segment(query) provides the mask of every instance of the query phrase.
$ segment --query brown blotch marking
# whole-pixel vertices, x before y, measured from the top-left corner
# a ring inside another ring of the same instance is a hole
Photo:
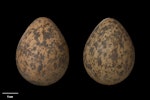
[[[66,55],[62,55],[59,59],[59,64],[64,65],[65,65],[67,60],[65,56]],[[59,67],[59,66],[58,65],[58,67]]]
[[[51,23],[46,23],[42,26],[45,27],[49,26],[48,27],[54,26],[49,24]]]
[[[91,64],[87,64],[86,62],[86,67],[91,70],[92,69]]]
[[[112,51],[112,55],[110,55],[111,60],[116,61],[118,58],[117,48],[116,48]]]
[[[34,39],[38,42],[39,42],[38,38],[40,35],[40,33],[36,31],[39,29],[34,29],[33,34],[34,32]]]
[[[34,55],[33,55],[35,59],[37,59],[39,55],[39,51],[36,55],[34,52]]]
[[[102,51],[102,49],[98,49],[98,53],[100,56],[103,52]]]
[[[91,69],[91,71],[94,76],[94,77],[98,78],[99,73],[96,73],[98,72],[93,69]]]
[[[95,36],[95,34],[93,32],[91,35],[91,38],[94,38]]]
[[[128,59],[126,59],[125,64],[128,64]]]
[[[103,52],[105,58],[107,55],[106,51],[104,54]]]
[[[52,49],[55,45],[55,41],[52,41],[50,45],[50,46]]]
[[[108,78],[108,74],[105,74],[103,78],[103,80],[107,80]]]
[[[54,69],[57,69],[58,67],[57,63],[56,62],[52,65],[54,65]]]
[[[102,44],[105,49],[106,47],[106,40],[102,41]]]
[[[117,32],[115,29],[114,33],[114,37],[118,39],[121,37],[121,32],[117,30]]]
[[[125,62],[126,66],[125,67],[128,72],[131,67],[129,64],[128,60],[128,58]],[[130,62],[130,64],[131,64],[131,63]]]
[[[102,35],[106,32],[102,31],[101,31],[97,34]]]
[[[35,70],[36,67],[34,63],[30,63],[30,66],[32,70]]]
[[[116,39],[117,37],[118,41],[118,42],[121,48],[124,48],[124,43],[122,39],[123,39],[120,31],[114,31],[114,35]]]
[[[119,65],[118,64],[117,69],[121,69],[122,67],[123,66]]]
[[[127,36],[129,35],[124,34],[123,39],[124,37],[124,41],[127,41],[128,40]]]
[[[41,20],[39,18],[38,22],[41,23]]]
[[[98,59],[97,57],[98,65],[99,67],[102,63],[100,56]]]
[[[45,75],[45,71],[46,70],[42,71],[41,76],[44,77]]]
[[[130,59],[133,58],[133,54],[130,54]]]
[[[123,57],[123,54],[121,52],[121,57]]]
[[[94,45],[97,50],[98,45],[97,41],[96,43],[95,41]]]
[[[94,49],[92,46],[90,49],[90,53],[93,57],[94,53],[94,51],[93,53]]]
[[[124,72],[123,70],[117,73],[119,76],[123,76]]]
[[[46,40],[45,40],[39,45],[46,47],[48,47],[48,43],[47,45]]]
[[[32,47],[34,48],[31,50],[35,51],[36,49],[36,47]]]
[[[26,60],[25,61],[24,60],[25,64],[24,66],[28,66],[28,64]]]
[[[43,32],[43,36],[44,40],[52,38],[54,38],[53,32],[51,31],[47,31],[49,32]]]
[[[43,65],[41,64],[39,64],[38,69],[39,74],[43,68]]]
[[[101,30],[105,31],[111,29],[112,29],[113,26],[110,24],[105,26],[101,29]]]
[[[36,42],[37,47],[38,46],[42,45],[41,44],[38,39]]]
[[[124,48],[124,42],[122,41],[120,41],[119,44],[121,48]]]
[[[26,42],[24,45],[24,48],[28,48],[29,46],[28,42],[27,44]]]
[[[21,51],[24,55],[27,55],[27,52],[25,48],[21,48],[20,52]]]
[[[62,45],[58,45],[58,47],[60,51],[61,52],[65,50],[64,48],[65,44],[65,43],[60,44]]]
[[[97,34],[102,35],[106,33],[104,32],[112,28],[112,25],[108,25],[103,27],[99,30],[102,30]]]
[[[33,59],[35,58],[31,57],[31,61],[33,61]]]
[[[94,72],[94,77],[99,77],[96,75],[98,74]]]
[[[24,55],[28,57],[28,56],[32,55],[32,52],[26,48],[22,48],[22,50],[21,50]]]
[[[43,60],[45,59],[43,58],[45,58],[43,54],[40,54],[40,59]]]
[[[52,50],[50,48],[47,53],[48,53],[48,55],[52,53]]]
[[[23,67],[23,72],[25,73],[27,69],[27,67]]]

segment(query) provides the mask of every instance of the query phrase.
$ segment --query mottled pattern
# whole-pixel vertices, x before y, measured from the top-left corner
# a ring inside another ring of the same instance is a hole
[[[16,59],[17,67],[20,73],[26,80],[35,85],[45,86],[50,85],[56,82],[63,76],[67,69],[69,61],[69,52],[66,41],[65,40],[63,36],[55,24],[49,19],[44,17],[40,17],[35,20],[30,24],[21,38],[18,45],[16,52]]]
[[[83,58],[85,68],[90,77],[100,84],[109,85],[113,85],[121,82],[128,77],[134,65],[135,55],[134,48],[131,39],[126,31],[120,23],[116,20],[112,18],[106,18],[95,27],[97,28],[95,28],[87,41],[87,42],[84,49]]]

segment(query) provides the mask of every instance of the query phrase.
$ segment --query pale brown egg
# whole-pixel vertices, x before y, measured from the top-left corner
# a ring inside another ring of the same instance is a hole
[[[135,53],[133,44],[131,39],[129,35],[125,29],[116,19],[110,18],[106,18],[100,22],[93,31],[87,41],[85,45],[83,56],[84,65],[86,70],[86,71],[91,78],[97,82],[104,85],[113,85],[117,84],[121,82],[127,78],[131,72],[133,68],[135,59]]]
[[[69,52],[67,44],[62,34],[58,28],[51,19],[44,17],[40,17],[36,19],[28,26],[20,40],[17,47],[16,54],[16,61],[17,67],[20,73],[24,79],[31,83],[35,85],[43,86],[47,86],[52,84],[56,82],[62,78],[66,71],[68,67],[69,61]]]

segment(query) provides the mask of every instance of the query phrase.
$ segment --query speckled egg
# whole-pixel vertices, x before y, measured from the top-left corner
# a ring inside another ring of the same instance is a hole
[[[92,79],[101,84],[106,85],[113,85],[117,84],[121,82],[127,78],[131,72],[133,68],[135,59],[135,53],[133,44],[129,35],[125,29],[116,19],[110,18],[106,18],[100,22],[93,31],[87,41],[85,45],[84,51],[83,54],[83,58],[85,69],[88,74]]]
[[[69,52],[67,44],[63,36],[58,28],[51,19],[50,19],[46,17],[40,17],[36,19],[28,26],[20,40],[16,51],[16,61],[17,67],[20,73],[24,79],[31,83],[35,85],[42,86],[47,86],[52,84],[56,82],[62,78],[66,71],[68,67],[69,61]]]

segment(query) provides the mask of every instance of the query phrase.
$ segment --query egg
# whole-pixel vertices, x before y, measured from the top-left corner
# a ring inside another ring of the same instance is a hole
[[[126,79],[128,77],[132,70],[134,65],[135,57],[135,50],[131,39],[128,33],[125,29],[121,24],[120,22],[113,18],[105,18],[97,25],[89,37],[85,45],[83,53],[83,60],[85,69],[88,75],[95,81],[100,84],[105,85],[114,85],[120,83]]]
[[[38,17],[40,18],[36,18],[27,28],[21,38],[18,44],[16,52],[16,62],[17,68],[22,77],[27,81],[34,85],[43,86],[47,86],[55,83],[61,79],[65,73],[68,67],[69,61],[69,50],[66,42],[64,37],[58,28],[52,20],[46,17]]]

